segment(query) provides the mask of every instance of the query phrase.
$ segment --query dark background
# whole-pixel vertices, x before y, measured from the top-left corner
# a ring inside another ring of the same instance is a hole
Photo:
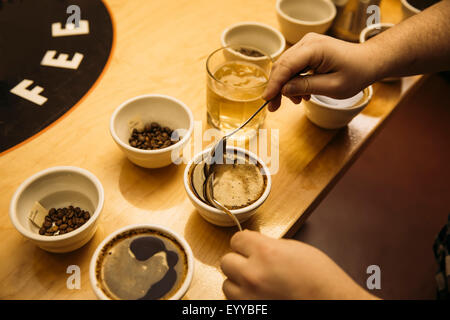
[[[111,19],[106,8],[100,0],[20,0],[8,1],[0,0],[0,152],[5,150],[23,141],[46,127],[61,116],[76,104],[86,93],[95,82],[101,73],[108,59],[111,50],[113,38],[113,31]],[[67,19],[70,15],[66,13],[67,7],[73,4],[78,5],[81,10],[81,19],[89,21],[89,34],[53,38],[51,32],[51,23],[60,22],[63,28]],[[48,50],[55,50],[59,53],[68,53],[70,60],[76,51],[84,55],[78,70],[41,66],[40,62]],[[30,90],[36,85],[43,87],[42,95],[49,99],[41,106],[8,92],[24,79],[32,80],[33,84],[27,88]]]
[[[295,238],[320,248],[334,260],[362,286],[366,289],[366,281],[369,276],[365,271],[368,266],[374,264],[381,268],[381,290],[371,290],[373,294],[386,299],[436,299],[436,286],[435,275],[438,268],[432,247],[437,234],[446,223],[450,210],[450,86],[449,77],[442,74],[431,76],[401,102],[379,132],[324,200],[319,205],[296,235]]]

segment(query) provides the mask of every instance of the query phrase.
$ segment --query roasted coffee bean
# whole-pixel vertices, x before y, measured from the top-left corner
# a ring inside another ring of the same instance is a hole
[[[66,229],[68,226],[67,224],[61,224],[59,228],[62,230]]]
[[[56,209],[55,208],[51,208],[49,211],[49,215],[53,215],[56,214]]]
[[[43,223],[43,227],[47,229],[51,227],[52,226],[52,222],[51,222],[47,220]]]
[[[58,220],[54,223],[58,226],[60,226],[62,223],[62,219]]]
[[[45,227],[41,227],[39,230],[39,234],[42,235],[44,235],[46,231]]]
[[[53,226],[49,229],[46,231],[51,232],[52,232],[52,233],[57,231],[58,230],[58,226],[55,225]]]

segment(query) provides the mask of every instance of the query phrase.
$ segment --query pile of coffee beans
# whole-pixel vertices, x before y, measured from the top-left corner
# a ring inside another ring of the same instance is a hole
[[[261,57],[264,55],[260,52],[252,49],[242,47],[238,49],[239,53],[252,57]]]
[[[58,208],[60,209],[51,208],[48,213],[42,226],[39,231],[39,235],[54,236],[64,234],[72,231],[82,226],[90,217],[90,213],[81,209],[78,207],[68,206],[70,207]]]
[[[179,137],[175,137],[178,139],[173,140],[171,139],[173,132],[174,131],[167,127],[163,127],[159,124],[155,122],[145,125],[144,130],[133,129],[131,137],[129,138],[129,142],[131,146],[137,148],[145,150],[152,150],[165,148],[170,146],[176,143],[179,139]]]

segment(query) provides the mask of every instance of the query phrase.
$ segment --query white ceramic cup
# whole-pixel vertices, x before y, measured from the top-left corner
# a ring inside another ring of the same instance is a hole
[[[205,157],[209,154],[211,149],[206,149],[193,158],[186,167],[184,174],[184,186],[187,194],[190,200],[201,216],[207,221],[218,226],[235,226],[235,223],[227,214],[220,210],[205,203],[193,193],[190,174],[194,164],[201,162],[201,159]],[[266,187],[262,195],[257,201],[246,207],[233,210],[229,211],[234,214],[241,224],[243,223],[256,213],[257,209],[263,204],[269,195],[271,188],[271,178],[269,170],[262,160],[261,160],[254,154],[241,148],[231,147],[227,147],[227,152],[232,152],[236,151],[238,155],[242,156],[247,155],[255,163],[259,163],[263,171],[263,173],[266,177]]]
[[[311,99],[309,101],[303,100],[302,103],[305,108],[305,113],[309,120],[318,126],[325,129],[337,129],[345,126],[357,115],[365,108],[372,98],[373,92],[372,85],[363,90],[363,98],[358,102],[348,107],[338,107],[322,101],[322,100],[315,97],[315,95],[311,95]]]
[[[99,256],[103,247],[120,234],[135,229],[148,229],[152,231],[157,231],[163,234],[165,234],[177,241],[183,249],[186,255],[187,265],[187,273],[185,278],[179,289],[168,299],[171,300],[179,300],[185,295],[192,281],[194,270],[194,257],[191,248],[184,238],[175,232],[163,226],[151,224],[134,224],[119,229],[107,236],[97,247],[91,259],[89,273],[91,285],[93,290],[98,298],[102,300],[111,300],[101,289],[96,276],[96,267]]]
[[[221,36],[221,43],[224,48],[230,45],[242,45],[252,47],[259,50],[265,54],[269,55],[272,60],[274,61],[281,55],[285,48],[285,39],[281,33],[281,32],[270,26],[259,22],[240,22],[227,27],[223,32]],[[259,57],[253,57],[256,61]]]
[[[110,120],[110,132],[115,142],[128,158],[132,162],[139,166],[147,168],[158,168],[166,166],[174,162],[181,153],[182,149],[188,142],[192,134],[194,123],[194,119],[191,111],[184,103],[175,98],[169,96],[157,94],[147,94],[132,98],[122,103],[113,113]],[[132,128],[130,126],[130,122],[139,121],[144,124],[155,122],[159,123],[162,127],[168,127],[174,130],[180,130],[181,140],[174,144],[168,147],[156,150],[142,150],[131,146],[128,141],[131,135]]]
[[[303,36],[310,32],[313,32],[321,34],[325,33],[330,27],[336,15],[336,8],[334,4],[331,0],[277,0],[276,7],[277,16],[281,31],[289,43],[294,44],[303,38]]]
[[[403,15],[403,20],[408,18],[412,16],[421,12],[422,11],[418,9],[411,5],[408,1],[409,0],[401,0],[402,11]]]
[[[46,169],[35,174],[24,181],[17,189],[12,198],[10,205],[10,218],[15,228],[25,237],[46,251],[60,253],[76,250],[88,242],[93,236],[97,228],[98,220],[104,204],[104,190],[99,180],[91,173],[84,169],[68,166],[60,166]],[[91,215],[90,219],[79,228],[65,234],[54,236],[47,236],[38,234],[39,228],[32,223],[28,217],[31,210],[35,203],[38,202],[46,209],[67,207],[71,205],[88,211]]]

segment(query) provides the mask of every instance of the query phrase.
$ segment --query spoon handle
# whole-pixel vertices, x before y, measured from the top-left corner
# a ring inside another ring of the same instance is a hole
[[[271,100],[267,100],[253,115],[244,122],[241,126],[234,130],[230,133],[226,134],[222,139],[224,139],[228,138],[240,130],[245,126],[268,104]],[[307,67],[293,75],[290,79],[291,80],[296,78],[297,77],[301,76],[306,75],[309,69],[309,67]]]
[[[269,100],[268,100],[261,106],[260,106],[258,110],[239,127],[234,130],[230,133],[225,136],[227,138],[231,136],[248,124],[266,105],[271,101]]]

